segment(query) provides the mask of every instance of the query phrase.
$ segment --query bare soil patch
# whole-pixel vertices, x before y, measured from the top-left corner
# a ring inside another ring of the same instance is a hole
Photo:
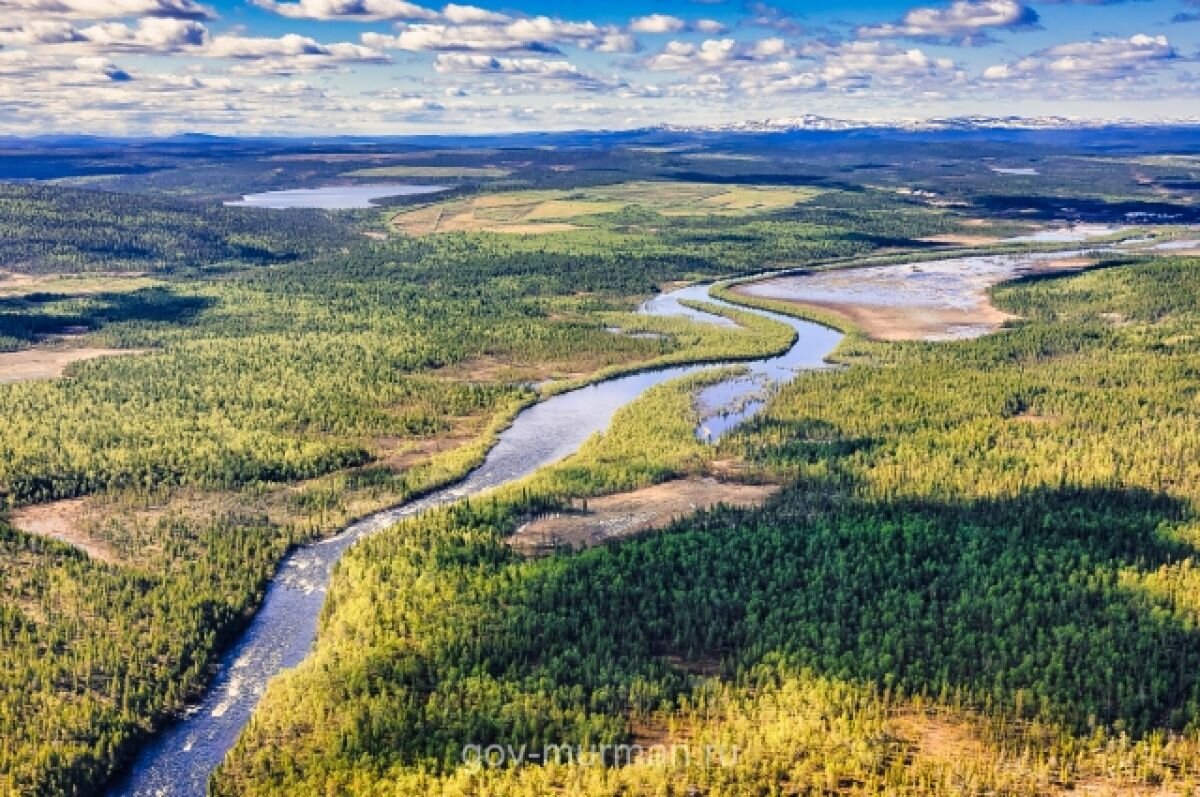
[[[1093,259],[1085,257],[1066,257],[1042,262],[1034,273],[1052,273],[1060,271],[1068,272],[1085,268],[1096,263]]]
[[[233,518],[236,522],[308,525],[315,523],[326,532],[332,532],[353,520],[395,504],[401,497],[386,490],[377,491],[369,487],[348,487],[342,478],[364,468],[352,468],[301,481],[271,485],[259,491],[210,490],[182,487],[150,496],[99,494],[18,508],[4,518],[12,526],[29,534],[56,539],[84,551],[95,560],[132,565],[157,562],[163,553],[164,534],[159,523],[172,517],[203,523],[218,517]],[[423,465],[442,453],[474,441],[487,422],[486,415],[456,418],[450,431],[430,438],[379,438],[369,442],[374,458],[367,468],[383,465],[398,472]],[[338,505],[323,511],[319,516],[304,507],[302,499],[308,494],[326,494],[336,490]]]
[[[428,438],[379,437],[374,440],[371,448],[376,458],[374,464],[383,465],[397,472],[401,472],[426,462],[435,455],[455,449],[472,441],[478,436],[485,419],[481,416],[456,419],[451,430]]]
[[[91,558],[111,564],[118,560],[116,553],[105,541],[91,535],[84,530],[89,512],[87,499],[70,499],[21,508],[11,513],[7,520],[14,527],[28,534],[50,538],[73,546],[87,553]]]
[[[145,353],[145,349],[78,348],[76,349],[34,349],[0,353],[0,384],[34,380],[59,378],[63,376],[66,368],[72,363],[110,356],[125,356]]]
[[[739,507],[759,506],[780,489],[777,485],[749,485],[720,482],[711,478],[690,478],[672,481],[646,488],[587,500],[585,510],[581,503],[572,511],[536,519],[525,524],[508,539],[508,544],[524,554],[536,556],[564,547],[585,548],[650,530],[664,528],[678,518],[722,504]]]
[[[545,222],[541,223],[511,224],[494,226],[489,226],[478,228],[484,231],[505,234],[532,235],[559,232],[566,232],[581,229],[578,225],[561,222]]]
[[[937,712],[901,711],[888,722],[888,730],[911,747],[913,756],[949,766],[964,758],[979,759],[985,751],[985,744],[969,720]]]
[[[1021,423],[1038,426],[1039,425],[1055,425],[1062,422],[1062,418],[1056,415],[1045,415],[1032,412],[1023,412],[1012,417],[1012,420]]]
[[[1056,793],[1077,795],[1085,797],[1178,797],[1179,791],[1132,781],[1123,783],[1119,778],[1097,777],[1081,779],[1075,782],[1071,789],[1059,789]]]
[[[569,360],[556,360],[534,363],[514,363],[504,358],[490,355],[480,355],[440,369],[435,374],[451,379],[493,383],[497,382],[510,384],[523,383],[536,384],[550,380],[567,379],[576,379],[588,376],[618,361],[618,358],[594,355],[581,355]]]

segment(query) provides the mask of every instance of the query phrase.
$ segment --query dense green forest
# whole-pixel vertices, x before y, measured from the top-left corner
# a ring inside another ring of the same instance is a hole
[[[841,352],[854,366],[797,378],[760,416],[703,458],[736,455],[790,485],[761,511],[718,510],[632,542],[536,560],[522,559],[503,542],[520,519],[568,495],[621,488],[694,470],[697,461],[665,444],[672,433],[641,418],[636,403],[592,449],[499,495],[401,524],[355,548],[340,563],[323,617],[317,652],[300,668],[273,683],[249,730],[216,779],[218,794],[687,793],[1046,793],[1086,786],[1117,793],[1152,786],[1184,794],[1198,785],[1200,583],[1194,566],[1200,429],[1196,418],[1200,261],[1178,258],[1120,264],[1076,276],[998,288],[997,302],[1029,320],[996,336],[947,344],[880,344],[850,335]],[[744,751],[738,765],[592,767],[562,764],[481,770],[461,766],[462,745],[602,744],[649,740],[721,742]],[[602,455],[624,437],[656,466],[613,480],[623,460]],[[951,740],[929,745],[929,727]]]
[[[157,270],[176,268],[210,268],[246,263],[267,263],[299,259],[338,242],[346,235],[340,225],[317,212],[302,212],[280,216],[167,197],[123,194],[25,184],[0,183],[0,262],[6,270],[58,273]]]
[[[752,785],[889,788],[968,776],[996,788],[1107,772],[1106,755],[1133,762],[1141,782],[1189,777],[1192,716],[1188,561],[1194,458],[1191,272],[1178,260],[998,291],[1011,310],[1034,320],[1018,330],[974,343],[880,345],[849,335],[838,356],[854,368],[806,377],[778,397],[767,415],[715,449],[694,440],[693,381],[652,390],[574,458],[506,491],[389,531],[343,563],[326,613],[318,655],[278,684],[216,786],[219,793],[634,792],[693,786],[742,794]],[[787,329],[741,313],[735,330],[629,314],[664,285],[788,266],[946,253],[939,234],[1015,235],[1077,194],[1088,217],[1111,219],[1150,200],[1181,207],[1165,187],[1181,167],[1122,159],[1029,157],[1053,179],[1053,191],[991,173],[979,158],[1014,158],[1025,149],[965,143],[934,155],[918,144],[751,144],[734,159],[642,146],[444,148],[177,142],[5,159],[1,174],[57,181],[0,183],[0,355],[108,347],[141,353],[72,363],[62,379],[0,384],[0,677],[0,794],[94,794],[152,732],[202,690],[216,658],[245,625],[285,550],[465,474],[519,409],[545,394],[604,375],[655,365],[764,356],[787,345]],[[356,170],[462,169],[445,198],[671,180],[690,184],[802,188],[803,201],[762,212],[679,215],[634,203],[593,213],[582,228],[528,236],[469,232],[408,237],[392,221],[429,198],[395,198],[370,211],[270,211],[221,205],[242,192],[361,180]],[[735,461],[743,477],[790,485],[761,512],[719,511],[630,545],[526,562],[502,542],[519,522],[590,496],[713,471],[718,461]],[[746,766],[717,772],[538,767],[481,773],[452,768],[463,741],[728,739],[739,734]],[[893,720],[929,710],[970,725],[982,751],[957,763],[925,762]],[[17,530],[31,508],[66,526],[75,546]]]
[[[563,240],[541,252],[495,237],[376,241],[343,235],[329,252],[297,231],[309,254],[279,263],[239,261],[208,276],[168,260],[151,283],[142,277],[36,275],[0,297],[0,325],[6,350],[85,344],[144,350],[145,354],[75,363],[65,379],[0,385],[0,504],[17,509],[45,503],[69,525],[94,555],[4,526],[0,574],[0,673],[0,792],[76,795],[106,780],[146,734],[203,688],[216,655],[235,637],[257,604],[269,575],[289,545],[334,531],[350,520],[453,480],[478,463],[500,427],[537,395],[528,383],[550,379],[549,391],[599,375],[658,364],[759,356],[787,347],[790,329],[754,316],[738,316],[741,327],[722,328],[628,312],[662,281],[691,277],[709,265],[691,256],[578,254]],[[139,201],[106,197],[91,204],[111,202],[150,235]],[[64,214],[78,199],[73,191],[20,188],[20,192],[56,197]],[[612,327],[656,333],[654,338],[612,333]],[[74,232],[46,226],[67,247]]]

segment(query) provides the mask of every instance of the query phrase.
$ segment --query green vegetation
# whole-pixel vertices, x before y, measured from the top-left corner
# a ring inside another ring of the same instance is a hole
[[[699,457],[736,455],[789,485],[777,500],[758,511],[718,511],[633,542],[540,560],[521,560],[503,542],[518,521],[567,497],[646,482],[621,473],[629,451],[660,462],[643,470],[648,481],[698,466],[671,448],[646,421],[618,423],[602,443],[623,454],[607,459],[595,448],[510,491],[399,525],[351,551],[338,567],[316,653],[302,668],[278,680],[217,782],[218,794],[536,793],[845,791],[859,793],[1051,792],[1084,784],[1110,794],[1158,784],[1181,794],[1197,787],[1200,585],[1194,564],[1200,452],[1195,401],[1200,261],[1173,258],[1000,288],[996,301],[1031,320],[996,336],[949,344],[852,342],[861,364],[799,378],[738,435]],[[462,745],[598,744],[652,739],[737,745],[745,753],[736,766],[528,766],[479,772],[460,765]],[[669,387],[629,408],[624,419],[660,417]]]
[[[403,525],[358,549],[340,568],[314,659],[278,683],[215,787],[221,793],[598,793],[811,791],[1027,793],[1046,786],[1196,782],[1193,539],[1196,288],[1189,261],[1177,260],[998,290],[1000,301],[1032,322],[991,339],[946,345],[879,345],[850,334],[838,354],[852,368],[799,379],[756,424],[712,450],[692,438],[691,382],[650,392],[572,459],[492,496]],[[689,151],[640,145],[421,149],[405,145],[196,140],[5,151],[4,176],[64,181],[0,185],[0,351],[80,346],[149,349],[148,355],[75,363],[62,381],[0,385],[0,712],[0,794],[94,794],[144,738],[202,688],[216,655],[239,633],[285,549],[463,475],[544,380],[548,391],[647,365],[757,356],[786,346],[788,330],[747,315],[738,331],[631,315],[629,309],[667,283],[869,256],[920,257],[946,248],[916,239],[943,233],[1006,234],[1063,212],[1098,221],[1144,211],[1193,218],[1178,194],[1195,175],[1189,162],[1049,156],[1011,145],[822,140],[706,142]],[[620,547],[523,562],[502,541],[521,520],[586,497],[722,468],[789,487],[760,512],[717,511]],[[454,766],[462,743],[633,740],[733,741],[746,752],[737,768],[538,767],[476,773]],[[465,179],[444,201],[395,197],[387,210],[277,212],[220,205],[245,192],[325,185],[345,175]],[[979,160],[1022,156],[1045,176],[1041,181],[992,174]],[[386,221],[431,207],[438,234],[409,238]],[[30,534],[29,510],[43,511],[78,547]],[[943,756],[925,742],[948,728],[966,741]],[[458,232],[441,224],[447,207],[467,214]]]
[[[636,251],[637,244],[651,245],[654,238],[664,233],[697,236],[711,224],[726,232],[719,238],[717,229],[708,233],[706,241],[730,243],[729,232],[737,226],[737,235],[761,239],[767,226],[739,226],[748,217],[772,217],[809,202],[824,192],[811,187],[770,187],[716,183],[635,181],[570,190],[552,190],[487,193],[458,199],[440,200],[396,214],[390,221],[397,229],[412,235],[471,232],[512,233],[542,235],[586,230],[595,234],[607,231],[625,236],[626,249]],[[681,240],[668,241],[665,250],[682,254]],[[814,231],[801,228],[792,231],[793,235]],[[710,248],[700,256],[710,256],[716,252]],[[770,245],[761,254],[773,254]],[[567,235],[565,241],[574,241],[577,236]]]
[[[0,324],[10,349],[25,347],[70,329],[86,344],[152,350],[147,355],[76,363],[65,380],[0,385],[0,504],[16,508],[64,499],[83,500],[46,507],[76,539],[103,558],[15,530],[19,513],[4,527],[0,574],[3,650],[0,654],[0,792],[69,794],[92,790],[132,753],[140,739],[204,686],[213,658],[234,638],[261,597],[265,582],[288,545],[333,532],[351,519],[444,484],[478,463],[500,427],[535,396],[526,382],[554,378],[559,386],[592,376],[661,364],[763,355],[787,346],[792,332],[755,316],[736,314],[745,326],[731,329],[633,315],[628,310],[660,280],[684,276],[697,267],[689,258],[577,258],[569,251],[531,254],[494,240],[453,238],[434,242],[346,240],[347,248],[293,263],[237,267],[208,279],[170,269],[149,285],[136,278],[33,278],[55,291],[14,290],[0,299]],[[612,333],[608,326],[661,333],[654,339]],[[442,451],[444,437],[461,442]]]
[[[246,213],[230,208],[166,198],[49,187],[0,183],[0,260],[6,269],[31,272],[59,273],[156,270],[175,268],[210,268],[237,263],[266,263],[295,260],[310,255],[344,237],[344,232],[321,214],[304,212],[269,218],[265,212]]]

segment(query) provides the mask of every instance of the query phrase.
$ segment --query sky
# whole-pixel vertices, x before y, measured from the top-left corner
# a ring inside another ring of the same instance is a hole
[[[499,0],[485,5],[424,3],[412,0],[0,0],[0,134],[69,133],[160,135],[186,131],[263,135],[481,133],[527,130],[620,129],[662,124],[703,125],[806,115],[877,121],[968,115],[1158,120],[1200,117],[1200,0],[864,0],[778,0],[774,3],[755,0]]]

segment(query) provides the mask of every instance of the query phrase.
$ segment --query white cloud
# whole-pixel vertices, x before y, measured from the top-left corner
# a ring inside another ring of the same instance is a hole
[[[299,0],[294,2],[290,0],[251,0],[255,5],[288,18],[326,20],[346,18],[367,21],[402,19],[411,20],[433,20],[439,18],[439,14],[432,10],[405,0]]]
[[[701,19],[689,22],[676,16],[659,13],[654,13],[648,15],[635,18],[629,23],[629,30],[634,33],[651,34],[671,34],[686,31],[692,31],[712,35],[718,35],[724,33],[727,29],[725,25],[713,19]]]
[[[197,57],[257,62],[253,66],[244,64],[233,68],[237,74],[286,74],[330,68],[349,63],[386,63],[391,60],[385,53],[360,44],[348,43],[321,43],[309,37],[291,33],[280,37],[251,37],[229,34],[212,37],[203,24],[194,21],[157,18],[144,18],[134,27],[119,22],[107,22],[79,28],[66,21],[35,20],[14,28],[0,29],[0,46],[30,46],[74,54],[105,55],[117,52],[149,54],[168,54],[181,53]]]
[[[743,27],[760,27],[772,29],[778,32],[793,35],[800,33],[802,29],[791,13],[783,9],[759,0],[753,0],[745,4],[748,15],[742,22]]]
[[[727,28],[724,24],[716,20],[710,19],[699,19],[691,27],[698,32],[711,35],[718,35],[725,32]]]
[[[602,27],[590,22],[574,22],[542,16],[516,19],[500,24],[478,24],[456,25],[418,23],[397,25],[397,34],[364,33],[362,42],[369,47],[410,51],[462,52],[467,51],[506,52],[557,52],[558,46],[567,44],[603,52],[630,52],[636,43],[611,26]]]
[[[79,27],[64,20],[31,20],[14,27],[0,29],[0,44],[7,46],[34,46],[41,47],[60,46],[68,51],[123,52],[148,52],[167,53],[204,45],[208,39],[208,30],[197,21],[150,17],[141,19],[135,28],[116,22],[99,23],[85,27]]]
[[[431,112],[444,110],[445,106],[438,102],[426,99],[416,98],[408,98],[403,100],[399,100],[388,109],[394,112],[408,113],[421,112]]]
[[[485,55],[459,54],[441,54],[435,59],[434,67],[436,71],[445,73],[452,72],[497,73],[527,75],[574,76],[582,74],[578,68],[566,61],[549,61],[533,58],[501,58]]]
[[[108,59],[101,57],[82,57],[70,60],[49,59],[26,50],[0,50],[0,78],[9,78],[0,82],[0,108],[6,101],[24,103],[34,102],[40,93],[48,91],[69,91],[90,86],[100,86],[131,81],[134,77],[125,70]]]
[[[887,42],[869,41],[844,43],[835,45],[810,44],[797,54],[768,39],[752,47],[735,48],[725,45],[686,54],[687,69],[695,73],[695,77],[666,87],[669,95],[688,98],[705,98],[725,103],[741,98],[764,97],[783,94],[820,92],[825,95],[858,93],[870,88],[887,89],[889,100],[895,100],[933,90],[966,85],[966,75],[952,59],[932,56],[917,48],[904,49]],[[747,57],[755,51],[760,57]]]
[[[84,40],[82,32],[70,22],[55,20],[34,20],[16,27],[0,29],[0,44],[7,46],[26,46],[70,43]]]
[[[634,33],[659,34],[675,33],[681,31],[686,27],[686,23],[680,18],[670,15],[657,13],[636,18],[631,21],[630,28]]]
[[[1144,72],[1160,68],[1179,57],[1165,35],[1137,34],[1128,38],[1113,37],[1090,41],[1060,44],[1014,62],[990,66],[982,72],[984,81],[1088,81],[1103,89],[1106,81],[1134,78]]]
[[[288,34],[278,38],[225,35],[214,37],[202,53],[208,57],[252,60],[276,57],[305,57],[342,62],[387,62],[387,56],[377,50],[361,45],[349,43],[323,44],[309,37],[293,34]]]
[[[433,99],[396,91],[382,91],[374,94],[372,99],[364,106],[367,110],[390,118],[398,115],[410,118],[416,116],[426,117],[433,115],[437,115],[446,110],[446,105]]]
[[[861,38],[909,38],[959,41],[969,43],[986,42],[988,31],[995,29],[1007,29],[1012,30],[1036,26],[1039,19],[1037,12],[1017,0],[955,0],[948,7],[920,7],[909,10],[898,23],[859,27],[857,35]]]
[[[515,85],[489,91],[487,86],[482,87],[486,93],[545,93],[634,91],[627,81],[619,78],[604,78],[585,72],[566,60],[547,60],[536,58],[509,58],[478,54],[456,53],[443,53],[436,58],[434,67],[437,72],[448,75],[470,74],[476,76],[489,76],[518,81]]]
[[[872,85],[897,86],[931,82],[944,85],[965,80],[965,75],[952,59],[932,56],[917,48],[903,49],[884,42],[851,42],[830,49],[824,53],[821,62],[821,76],[828,85],[849,88],[861,88]]]
[[[82,33],[90,43],[108,50],[131,49],[148,49],[158,51],[174,51],[184,47],[203,46],[208,40],[208,32],[204,25],[194,21],[147,18],[140,20],[135,29],[119,23],[105,23],[85,28]]]
[[[599,39],[587,42],[581,45],[586,49],[601,53],[634,53],[640,51],[641,47],[631,34],[618,31],[605,32]]]
[[[501,24],[511,21],[511,17],[507,15],[489,11],[475,6],[448,4],[443,9],[442,16],[448,21],[454,24]]]
[[[736,62],[750,62],[791,56],[791,50],[781,38],[771,37],[750,43],[742,43],[729,38],[705,40],[699,44],[676,40],[667,43],[662,52],[648,57],[645,61],[645,67],[652,71],[675,71],[720,68]]]
[[[132,76],[122,68],[113,63],[109,59],[101,57],[82,57],[74,60],[73,65],[78,72],[87,75],[101,76],[105,79],[113,81],[123,81],[132,80]]]
[[[7,14],[20,18],[41,17],[58,17],[74,19],[105,19],[131,17],[160,17],[197,20],[215,18],[215,13],[211,8],[191,0],[4,0],[3,7]]]

